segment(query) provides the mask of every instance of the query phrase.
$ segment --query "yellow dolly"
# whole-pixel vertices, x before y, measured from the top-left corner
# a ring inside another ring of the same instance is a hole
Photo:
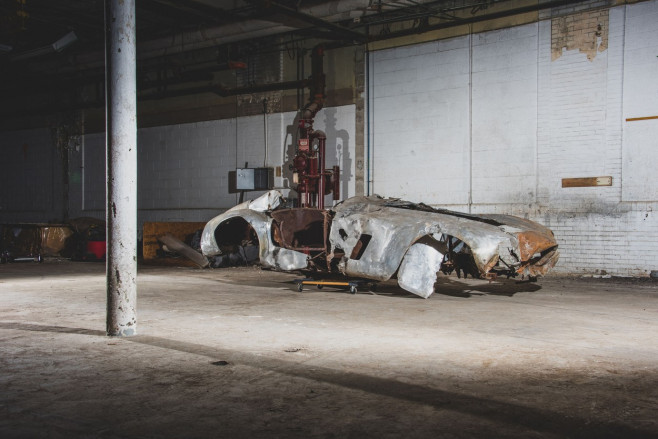
[[[295,279],[294,282],[296,283],[298,292],[302,292],[305,285],[316,285],[318,289],[322,289],[325,286],[335,286],[348,287],[351,294],[355,294],[358,292],[358,288],[363,287],[368,287],[372,290],[374,290],[376,285],[374,282],[360,279],[344,281],[339,281],[317,280],[310,278],[306,278],[302,279]]]

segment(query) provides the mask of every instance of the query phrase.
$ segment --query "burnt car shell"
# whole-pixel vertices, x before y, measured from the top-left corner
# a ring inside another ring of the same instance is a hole
[[[347,276],[382,281],[395,277],[402,288],[425,298],[433,293],[438,272],[487,277],[499,275],[537,277],[545,274],[558,260],[557,244],[551,230],[535,222],[508,215],[475,215],[434,208],[423,204],[376,196],[359,196],[348,199],[327,210],[308,208],[282,208],[283,196],[277,191],[270,191],[258,199],[238,205],[208,222],[202,234],[201,247],[205,256],[214,256],[230,250],[234,246],[258,242],[260,264],[265,267],[286,270],[312,270],[342,273]]]

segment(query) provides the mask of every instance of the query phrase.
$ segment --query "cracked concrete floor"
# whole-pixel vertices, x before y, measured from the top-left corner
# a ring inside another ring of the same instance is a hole
[[[105,336],[105,281],[103,264],[48,260],[41,264],[0,264],[0,437],[173,437],[326,438],[605,437],[658,437],[658,282],[549,277],[533,284],[504,280],[494,282],[439,276],[438,293],[425,300],[404,292],[392,283],[381,284],[377,294],[310,288],[299,294],[292,282],[298,275],[265,271],[250,267],[210,270],[169,267],[140,267],[138,282],[138,336],[112,339]]]

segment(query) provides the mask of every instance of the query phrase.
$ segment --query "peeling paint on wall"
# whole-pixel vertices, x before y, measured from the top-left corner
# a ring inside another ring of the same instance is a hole
[[[564,49],[569,50],[578,50],[582,53],[585,53],[589,61],[593,61],[598,52],[602,52],[607,49],[608,45],[609,13],[608,9],[578,13],[552,19],[551,39],[552,61],[557,60],[562,54]]]
[[[237,116],[248,116],[262,114],[264,111],[269,114],[281,112],[282,91],[274,91],[272,92],[254,93],[239,95],[236,97],[237,101]]]

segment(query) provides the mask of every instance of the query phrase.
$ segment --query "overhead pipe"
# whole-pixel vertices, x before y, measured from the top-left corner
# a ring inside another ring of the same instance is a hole
[[[303,108],[302,115],[302,120],[300,120],[300,127],[302,130],[303,137],[307,137],[307,130],[312,130],[313,119],[317,113],[323,108],[325,96],[325,76],[323,66],[324,46],[318,45],[313,50],[311,54],[311,62],[312,70],[310,88],[310,102]]]
[[[223,97],[227,97],[245,94],[284,90],[290,90],[308,87],[310,83],[309,78],[297,81],[291,81],[248,86],[247,87],[225,88],[214,85],[208,85],[157,91],[145,93],[139,93],[138,98],[140,101],[155,100],[205,93],[214,93]],[[105,105],[102,94],[97,100],[67,105],[65,105],[60,101],[56,103],[37,108],[35,107],[21,111],[14,110],[0,112],[0,117],[8,118],[13,117],[22,117],[30,115],[46,115],[52,112],[81,110],[101,107]],[[156,88],[158,84],[154,84],[152,88]]]
[[[299,81],[290,81],[278,83],[274,83],[255,85],[245,87],[227,88],[215,85],[208,85],[160,91],[149,93],[140,93],[139,100],[151,100],[164,99],[174,97],[205,93],[213,93],[223,97],[229,97],[243,94],[260,93],[272,91],[289,90],[305,87],[309,84],[309,80],[301,80]]]

